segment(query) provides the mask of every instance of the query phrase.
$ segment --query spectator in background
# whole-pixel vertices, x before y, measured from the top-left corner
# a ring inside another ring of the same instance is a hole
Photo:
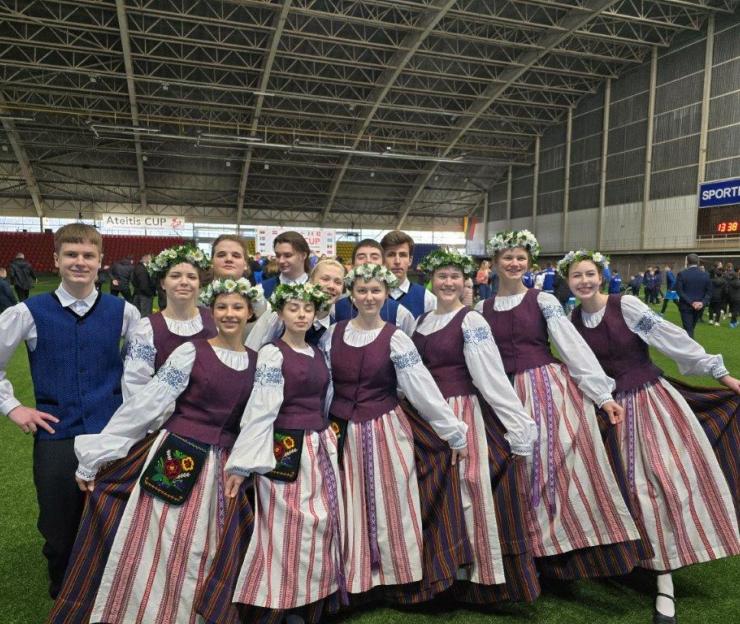
[[[737,320],[740,313],[740,276],[734,271],[726,274],[727,298],[729,302],[731,318],[729,326],[734,330],[737,326]]]
[[[608,289],[608,294],[620,294],[622,289],[622,280],[619,272],[615,270],[612,274],[612,276],[609,282]]]
[[[648,304],[658,304],[658,298],[657,293],[659,289],[659,284],[655,272],[654,267],[650,266],[647,269],[643,277],[643,284],[645,288],[645,302]]]
[[[555,285],[556,272],[553,266],[552,262],[548,262],[545,270],[544,271],[544,276],[542,284],[542,291],[549,293],[554,293]]]
[[[114,263],[111,268],[111,287],[110,291],[113,296],[121,295],[128,302],[132,302],[132,295],[130,289],[130,284],[134,269],[132,256],[128,256]]]
[[[608,292],[609,288],[611,282],[612,274],[611,270],[608,264],[605,264],[602,274],[602,283],[601,288],[603,292]]]
[[[640,293],[640,290],[642,286],[643,279],[643,275],[639,272],[633,276],[629,284],[631,291],[632,295],[639,297]]]
[[[278,277],[280,273],[277,261],[277,259],[273,256],[268,259],[268,260],[263,270],[262,280],[263,282],[274,277]]]
[[[676,286],[676,278],[670,265],[666,265],[664,271],[666,282],[666,292],[660,314],[664,315],[666,311],[669,301],[674,301],[678,307],[678,295],[675,290]]]
[[[261,255],[258,251],[254,256],[250,258],[249,265],[250,271],[254,281],[254,285],[262,283],[263,267],[261,260]]]
[[[689,336],[693,338],[695,326],[704,309],[710,303],[712,286],[708,274],[700,269],[698,255],[690,253],[687,257],[687,268],[681,271],[678,275],[675,287],[679,297],[679,309],[683,326]]]
[[[712,287],[710,303],[709,324],[719,326],[723,309],[725,305],[725,300],[727,288],[723,270],[715,267],[710,279]]]
[[[151,254],[145,254],[134,268],[131,281],[131,285],[133,288],[133,304],[139,311],[142,317],[152,314],[153,299],[157,292],[156,284],[149,274],[147,267],[152,258]]]
[[[16,304],[17,300],[7,279],[7,272],[4,267],[0,267],[0,314],[6,309]]]
[[[100,270],[97,277],[95,283],[95,289],[101,292],[104,284],[109,282],[111,278],[110,275],[110,265],[104,265]]]
[[[12,260],[9,266],[9,278],[10,282],[14,287],[19,301],[24,301],[29,298],[29,293],[36,281],[36,276],[30,263],[26,260],[23,252],[18,252],[14,260]]]
[[[527,270],[522,277],[522,281],[529,290],[535,286],[535,279],[534,274],[531,270]]]
[[[481,300],[486,299],[491,296],[491,288],[489,283],[491,277],[490,260],[483,260],[480,265],[475,277],[475,285],[477,289],[478,298]]]

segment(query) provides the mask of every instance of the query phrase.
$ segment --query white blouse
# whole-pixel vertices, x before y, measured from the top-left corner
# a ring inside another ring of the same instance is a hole
[[[266,344],[258,353],[254,386],[241,421],[241,429],[225,468],[229,472],[246,476],[254,472],[264,474],[275,468],[276,463],[274,455],[274,423],[279,413],[284,397],[284,377],[282,373],[283,355],[279,348],[271,344]],[[329,383],[324,402],[327,411],[332,399],[331,383]],[[305,349],[296,349],[296,352],[314,357],[314,350],[309,346]]]
[[[136,325],[127,347],[122,382],[122,393],[124,400],[147,384],[154,374],[154,365],[157,352],[154,343],[153,327],[149,318],[144,316]],[[202,319],[200,313],[196,311],[196,315],[189,319],[182,320],[168,318],[166,315],[162,315],[169,331],[177,335],[187,337],[195,335],[203,329]]]
[[[467,425],[456,418],[450,407],[441,394],[431,374],[423,364],[420,356],[409,336],[397,328],[390,340],[391,357],[395,370],[399,389],[432,427],[439,437],[447,442],[454,449],[460,449],[466,446]],[[361,347],[369,345],[378,337],[384,325],[377,329],[367,330],[356,328],[353,322],[349,322],[344,333],[344,343],[353,347]],[[337,325],[332,325],[322,337],[320,345],[325,354],[328,364],[331,370],[331,340]]]
[[[722,355],[708,355],[703,347],[690,337],[685,330],[659,316],[637,297],[630,295],[623,295],[620,301],[622,314],[629,329],[649,345],[654,347],[677,363],[680,373],[684,375],[708,375],[716,379],[730,374],[724,365]],[[582,317],[584,325],[589,328],[596,328],[603,318],[606,310],[606,306],[594,313],[587,313],[582,309]]]
[[[466,365],[475,386],[487,402],[492,406],[507,432],[505,436],[514,454],[521,455],[531,455],[533,443],[537,436],[536,425],[524,408],[505,372],[502,360],[488,324],[481,314],[473,311],[467,314],[463,320],[462,331],[464,344],[463,349]],[[417,326],[416,331],[423,335],[428,336],[445,328],[460,311],[456,310],[445,314],[433,313],[429,314]]]
[[[590,348],[567,317],[560,302],[551,293],[539,292],[537,296],[537,303],[547,323],[548,334],[556,348],[559,356],[566,366],[581,391],[599,407],[612,400],[612,393],[616,386],[614,380],[607,376]],[[521,303],[527,292],[508,296],[497,295],[494,301],[494,309],[501,312],[512,310]],[[477,311],[482,312],[484,300],[475,305]]]
[[[148,432],[159,430],[173,411],[176,399],[184,392],[188,385],[196,354],[195,346],[190,341],[178,347],[146,385],[122,403],[109,422],[99,434],[78,435],[75,439],[75,452],[79,461],[76,475],[85,480],[93,480],[102,465],[126,456],[133,445],[145,437]],[[220,361],[234,370],[243,371],[249,367],[249,352],[238,352],[214,346],[214,351]]]

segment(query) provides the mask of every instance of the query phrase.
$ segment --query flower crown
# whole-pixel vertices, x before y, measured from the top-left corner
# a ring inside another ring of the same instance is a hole
[[[516,230],[512,231],[507,231],[499,233],[489,240],[487,246],[488,252],[492,255],[499,251],[520,247],[524,248],[529,252],[530,256],[533,261],[539,256],[540,250],[540,246],[535,236],[528,230]]]
[[[602,272],[609,264],[609,258],[597,251],[590,251],[581,249],[576,251],[569,251],[557,264],[557,269],[561,276],[567,279],[569,271],[570,265],[586,260],[591,260]]]
[[[187,243],[185,244],[171,247],[160,252],[147,266],[147,270],[151,277],[156,278],[163,278],[171,267],[184,262],[188,263],[201,270],[206,270],[210,268],[211,264],[204,252],[191,244]]]
[[[388,288],[394,288],[398,286],[399,282],[398,278],[388,269],[384,265],[380,265],[372,263],[365,263],[357,266],[348,272],[345,278],[345,285],[350,290],[352,286],[359,278],[366,282],[375,279],[381,282],[385,282]]]
[[[317,285],[310,283],[302,284],[280,284],[274,291],[269,301],[273,310],[277,312],[283,308],[288,301],[293,300],[298,300],[313,303],[317,311],[325,309],[329,306],[330,297]]]
[[[472,258],[466,254],[451,250],[439,248],[431,252],[424,257],[418,265],[419,269],[426,273],[432,273],[437,269],[442,267],[453,266],[461,269],[465,276],[473,275],[476,271],[476,267]]]
[[[213,303],[217,296],[221,294],[239,294],[246,298],[250,302],[260,297],[260,292],[257,288],[252,286],[248,279],[244,278],[240,278],[236,280],[229,278],[224,279],[214,279],[201,293],[199,300],[202,305],[209,306]]]

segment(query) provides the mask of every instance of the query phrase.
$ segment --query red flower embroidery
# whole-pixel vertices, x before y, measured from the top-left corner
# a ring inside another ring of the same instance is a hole
[[[172,459],[165,462],[165,474],[168,478],[172,479],[176,477],[180,474],[181,470],[181,466],[179,461]]]
[[[276,444],[274,448],[274,452],[276,460],[281,460],[285,452],[285,449],[282,444]]]

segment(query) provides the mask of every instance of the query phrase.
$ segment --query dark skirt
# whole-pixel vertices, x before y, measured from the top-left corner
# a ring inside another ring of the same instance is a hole
[[[728,389],[720,388],[695,387],[671,378],[666,378],[685,399],[699,421],[714,451],[732,493],[739,524],[740,522],[740,505],[738,501],[740,493],[740,468],[738,464],[740,460],[740,423],[738,419],[740,412],[740,396]]]
[[[87,496],[80,525],[61,590],[46,621],[54,624],[87,624],[90,617],[112,545],[131,493],[143,469],[151,447],[158,434],[152,433],[132,447],[128,455],[100,471],[95,483],[95,489]]]
[[[486,410],[487,404],[479,398],[484,417],[488,442],[489,466],[505,573],[507,582],[500,585],[482,585],[457,580],[457,570],[461,567],[470,566],[473,560],[472,548],[467,537],[460,493],[459,472],[451,468],[451,455],[448,445],[437,436],[426,421],[406,402],[402,404],[414,431],[416,460],[424,538],[423,555],[424,579],[420,582],[398,588],[390,598],[401,604],[411,604],[429,600],[448,589],[452,597],[464,602],[483,604],[505,601],[534,601],[540,590],[529,541],[526,531],[527,497],[526,460],[511,455],[500,424],[493,412]]]

